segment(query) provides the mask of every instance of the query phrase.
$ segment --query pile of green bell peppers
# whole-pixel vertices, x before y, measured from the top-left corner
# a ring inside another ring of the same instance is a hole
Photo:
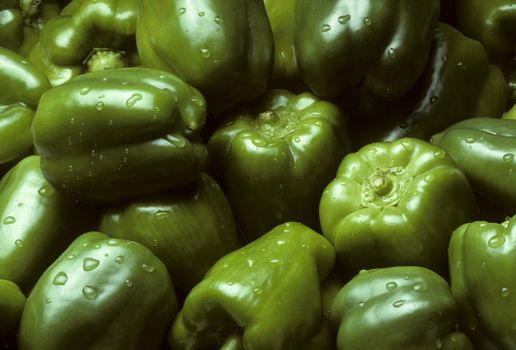
[[[0,6],[0,348],[27,350],[402,350],[516,350],[516,272],[516,0],[16,0],[2,0]]]

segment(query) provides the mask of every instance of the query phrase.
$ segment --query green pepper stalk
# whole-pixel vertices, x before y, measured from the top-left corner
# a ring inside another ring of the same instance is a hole
[[[117,0],[73,0],[61,11],[60,15],[50,20],[42,30],[39,41],[28,55],[29,60],[45,72],[52,86],[60,86],[75,76],[88,72],[136,65],[140,60],[132,54],[136,51],[135,44],[135,36],[138,8],[136,0],[123,1]]]
[[[269,90],[260,99],[229,114],[219,128],[213,133],[208,142],[210,170],[226,192],[238,225],[244,236],[249,240],[255,239],[277,225],[289,220],[298,221],[318,231],[319,226],[317,202],[324,188],[334,175],[339,162],[348,151],[348,134],[346,126],[346,117],[335,104],[321,100],[311,93],[294,94],[285,90]]]
[[[403,138],[395,141],[374,143],[363,147],[357,152],[346,155],[339,166],[335,179],[328,184],[321,197],[319,210],[322,232],[334,245],[337,253],[338,269],[342,277],[351,277],[362,269],[406,265],[417,265],[429,268],[447,277],[447,248],[451,233],[458,226],[474,218],[478,211],[474,193],[464,174],[449,155],[443,150],[419,139]]]

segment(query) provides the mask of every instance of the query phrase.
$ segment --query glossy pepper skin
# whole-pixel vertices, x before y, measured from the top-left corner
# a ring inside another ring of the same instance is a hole
[[[38,36],[43,28],[50,19],[58,15],[61,9],[63,1],[45,0],[46,1],[23,0],[3,0],[0,6],[0,46],[18,52],[25,57],[38,40]]]
[[[138,11],[137,0],[72,0],[62,11],[60,15],[50,20],[41,32],[39,43],[32,50],[29,54],[29,59],[43,70],[53,86],[61,85],[73,77],[88,72],[134,65],[131,61],[132,52],[135,51],[135,34]]]
[[[223,112],[239,104],[255,99],[265,91],[273,62],[273,38],[263,1],[247,0],[168,0],[160,2],[141,0],[136,35],[138,49],[143,65],[175,73],[187,82],[200,90],[207,101],[210,114]]]
[[[452,294],[449,285],[441,276],[426,268],[414,266],[398,266],[363,271],[346,284],[337,294],[331,308],[332,323],[337,334],[337,350],[347,349],[362,350],[368,349],[385,350],[396,350],[400,349],[417,350],[443,349],[448,350],[474,350],[473,346],[467,336],[457,331],[458,311],[457,303]]]
[[[18,327],[26,300],[25,296],[16,284],[10,281],[4,279],[0,279],[0,315],[3,315],[0,319],[0,345],[3,338],[13,333]]]
[[[285,90],[269,90],[259,101],[245,106],[228,116],[225,121],[214,133],[208,141],[210,168],[226,193],[234,212],[237,223],[243,234],[249,240],[255,239],[284,221],[299,221],[317,230],[319,229],[317,203],[324,188],[333,176],[341,159],[348,151],[348,140],[345,115],[333,104],[319,99],[311,93],[293,94]]]
[[[330,313],[332,304],[337,294],[344,284],[336,274],[332,273],[321,282],[321,286],[323,313],[323,321],[317,333],[307,345],[305,350],[336,350],[336,337],[331,326]]]
[[[38,281],[28,298],[22,317],[19,334],[19,350],[104,349],[158,349],[177,310],[174,290],[165,266],[150,250],[135,242],[110,238],[101,232],[88,232],[79,236],[45,272]]]
[[[488,1],[476,0],[454,0],[457,26],[465,35],[481,42],[486,49],[489,55],[490,61],[502,67],[507,77],[512,98],[512,103],[516,103],[516,53],[513,48],[516,43],[516,5],[513,0],[492,0]]]
[[[348,154],[340,164],[335,178],[325,189],[320,202],[320,216],[322,232],[332,243],[336,250],[340,273],[345,276],[354,276],[360,269],[391,266],[414,265],[426,267],[442,274],[447,275],[447,249],[450,236],[454,229],[471,219],[478,213],[473,192],[464,174],[443,150],[424,141],[411,138],[404,138],[396,141],[376,143],[365,146],[355,153]]]
[[[286,89],[290,91],[306,91],[299,69],[294,41],[295,31],[295,14],[296,0],[264,0],[265,6],[273,34],[274,44],[274,61],[272,74],[270,79],[269,86],[282,89]]]
[[[129,202],[110,209],[104,215],[100,226],[100,230],[113,237],[136,241],[151,249],[167,267],[175,287],[181,294],[185,294],[202,279],[207,271],[218,259],[239,247],[240,243],[231,209],[225,196],[218,184],[209,176],[203,173],[194,183],[186,187],[138,200]]]
[[[320,281],[329,274],[333,267],[335,255],[330,243],[322,236],[302,224],[290,222],[278,226],[257,240],[223,257],[212,267],[205,277],[189,294],[169,333],[169,344],[172,349],[234,349],[228,344],[233,343],[241,344],[235,349],[256,350],[276,350],[303,349],[320,328],[323,317]]]
[[[15,161],[32,151],[33,144],[31,132],[31,125],[35,109],[42,94],[51,87],[44,74],[18,54],[10,50],[0,47],[0,81],[3,88],[0,97],[0,165]]]
[[[48,182],[40,170],[40,156],[30,156],[23,159],[2,178],[0,185],[0,279],[6,279],[15,283],[25,292],[29,291],[41,274],[78,234],[94,227],[98,219],[91,209],[59,194]]]
[[[452,291],[458,301],[460,310],[460,326],[470,337],[474,343],[477,350],[501,350],[514,349],[516,345],[516,340],[513,327],[516,321],[515,314],[507,310],[513,310],[516,305],[514,279],[515,248],[513,243],[516,238],[516,215],[500,224],[482,221],[478,221],[462,225],[453,233],[449,248],[449,261]]]
[[[4,0],[0,6],[0,46],[12,50],[16,50],[21,45],[23,38],[23,24],[24,20],[21,10],[18,6],[19,1],[15,0]]]
[[[440,1],[434,0],[413,1],[407,0],[369,0],[357,2],[352,0],[327,1],[323,0],[296,0],[296,23],[295,44],[300,70],[306,84],[317,94],[326,99],[350,101],[363,107],[375,102],[397,100],[408,92],[422,73],[428,60],[431,46],[433,29],[437,22]]]
[[[426,68],[421,77],[409,92],[400,101],[376,106],[370,112],[369,117],[375,118],[373,123],[358,116],[362,115],[356,111],[350,111],[351,119],[351,128],[356,131],[353,135],[353,147],[357,149],[371,142],[395,140],[404,137],[415,137],[428,141],[432,135],[461,120],[473,117],[501,117],[507,102],[507,86],[502,73],[498,67],[488,64],[488,56],[480,43],[465,36],[451,26],[441,23],[434,29],[432,51]]]
[[[32,127],[35,147],[42,157],[42,169],[45,176],[58,190],[78,198],[95,201],[117,201],[184,185],[196,179],[202,171],[207,155],[205,146],[198,141],[198,133],[205,121],[205,101],[200,93],[174,75],[166,72],[142,68],[126,68],[84,74],[63,85],[50,90],[42,96]]]
[[[433,136],[431,142],[447,151],[457,164],[465,173],[473,189],[493,203],[500,205],[512,214],[516,213],[516,190],[515,186],[516,180],[516,120],[508,120],[493,118],[471,118],[452,125],[442,132]]]

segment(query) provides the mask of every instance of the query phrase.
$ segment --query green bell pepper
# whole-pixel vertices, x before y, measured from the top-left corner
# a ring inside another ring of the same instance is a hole
[[[310,339],[316,335],[324,319],[320,283],[330,272],[333,268],[335,253],[330,243],[320,235],[302,224],[289,222],[278,226],[252,243],[223,257],[211,268],[205,277],[189,294],[169,333],[169,344],[172,349],[224,349],[275,350],[304,349]]]
[[[500,66],[505,73],[509,82],[509,87],[511,91],[512,103],[516,103],[516,53],[515,49],[516,41],[516,8],[514,0],[454,0],[457,27],[466,35],[481,42],[486,49],[490,59],[490,61]]]
[[[167,267],[176,289],[181,294],[185,294],[202,279],[207,271],[219,258],[236,249],[240,246],[231,209],[225,196],[218,184],[206,174],[201,174],[200,178],[193,184],[187,187],[124,204],[110,209],[105,213],[100,226],[100,230],[111,236],[135,241],[140,243],[152,250],[162,261]]]
[[[39,40],[30,51],[27,56],[28,60],[44,73],[47,78],[52,86],[58,86],[63,84],[68,81],[74,77],[79,75],[83,72],[83,68],[79,66],[70,66],[58,65],[54,64],[45,52]]]
[[[445,150],[465,173],[473,189],[491,202],[499,205],[511,214],[516,213],[516,120],[508,120],[492,118],[471,118],[452,125],[442,132],[433,136],[431,142]]]
[[[41,1],[27,0],[2,0],[0,7],[0,46],[18,52],[25,57],[38,40],[39,34],[48,21],[60,13],[62,1],[50,0]]]
[[[42,97],[34,118],[32,128],[35,147],[42,157],[41,164],[44,175],[58,190],[78,198],[99,201],[117,201],[155,192],[186,184],[195,180],[202,171],[207,155],[206,146],[199,141],[198,133],[205,122],[205,100],[199,92],[170,73],[144,68],[123,68],[82,74],[65,84],[47,91]]]
[[[210,114],[223,112],[241,103],[255,99],[265,91],[273,62],[273,38],[263,1],[247,0],[178,0],[154,1],[140,0],[140,13],[136,33],[137,44],[142,62],[145,66],[173,72],[190,84],[199,89],[207,101]]]
[[[285,90],[269,90],[262,98],[252,104],[247,104],[227,117],[225,121],[214,133],[208,141],[210,168],[214,176],[225,190],[239,226],[244,236],[249,240],[255,239],[284,221],[298,221],[319,231],[317,203],[324,188],[333,176],[339,163],[348,150],[348,140],[345,116],[334,104],[320,100],[311,93],[293,94]]]
[[[336,274],[332,273],[322,281],[321,289],[322,297],[323,317],[324,315],[323,321],[318,332],[307,345],[306,350],[336,350],[336,338],[331,325],[331,307],[337,294],[344,284]]]
[[[299,71],[296,50],[294,42],[295,26],[295,14],[296,0],[264,0],[265,6],[273,34],[274,44],[274,61],[272,74],[270,80],[269,86],[276,88],[286,89],[290,91],[302,92],[307,90],[304,85],[302,77]]]
[[[19,0],[4,0],[0,5],[0,46],[12,50],[16,50],[20,47],[23,40],[23,34],[24,20],[22,12],[18,6]]]
[[[439,0],[433,0],[362,0],[358,3],[353,0],[328,1],[324,0],[297,0],[296,6],[295,41],[299,67],[306,84],[317,94],[324,98],[332,100],[350,101],[362,107],[380,102],[397,100],[408,92],[423,72],[429,57],[432,41],[432,35],[439,13]]]
[[[332,323],[337,334],[337,349],[342,350],[346,349],[361,350],[371,349],[380,350],[429,350],[433,349],[450,350],[473,350],[473,346],[467,336],[456,330],[458,319],[458,306],[447,282],[433,271],[417,266],[400,266],[368,270],[364,270],[345,285],[336,296],[331,308]]]
[[[22,57],[13,51],[0,47],[0,81],[3,87],[2,93],[0,95],[0,165],[13,161],[17,161],[23,156],[30,153],[33,147],[31,131],[31,125],[36,107],[41,96],[50,86],[44,74]]]
[[[0,279],[6,279],[15,283],[25,292],[29,291],[41,274],[73,239],[76,235],[94,227],[98,219],[92,209],[63,196],[56,192],[43,176],[40,167],[40,156],[30,156],[23,159],[4,176],[0,182]]]
[[[26,300],[25,296],[21,291],[17,285],[10,281],[2,279],[0,279],[0,340],[5,337],[15,332],[18,327]]]
[[[41,33],[39,42],[28,55],[29,59],[44,71],[53,87],[61,85],[73,77],[88,72],[136,65],[140,61],[135,53],[136,49],[135,42],[135,34],[138,11],[137,0],[72,0],[62,11],[59,15],[48,22]]]
[[[354,276],[360,269],[404,265],[416,265],[429,268],[443,275],[447,274],[447,249],[450,236],[454,229],[471,219],[478,213],[473,192],[464,174],[445,151],[424,141],[410,138],[405,138],[391,142],[375,143],[365,146],[355,153],[350,153],[342,160],[335,178],[325,189],[320,202],[320,216],[322,231],[335,247],[341,275]]]
[[[477,350],[503,350],[516,348],[516,338],[514,330],[516,322],[516,314],[512,312],[516,306],[516,292],[514,265],[516,261],[516,250],[513,242],[516,238],[516,215],[500,224],[478,221],[462,225],[453,233],[449,248],[449,262],[451,281],[451,289],[458,301],[460,310],[460,326],[470,337],[474,342]]]
[[[119,239],[111,239],[100,232],[88,232],[79,236],[45,272],[38,281],[28,298],[22,316],[19,333],[19,344],[20,350],[108,349],[113,350],[159,349],[162,342],[177,310],[177,304],[172,284],[166,267],[150,250],[135,242]]]
[[[409,93],[398,102],[381,105],[368,116],[375,118],[373,122],[366,118],[352,118],[350,128],[355,131],[353,135],[353,145],[355,149],[372,142],[381,141],[390,141],[404,137],[415,137],[428,141],[432,135],[461,120],[473,117],[501,117],[507,102],[507,87],[502,72],[495,66],[489,64],[485,50],[479,42],[468,38],[452,27],[441,23],[435,29],[431,54],[425,71]],[[359,116],[355,111],[349,111],[352,117]]]

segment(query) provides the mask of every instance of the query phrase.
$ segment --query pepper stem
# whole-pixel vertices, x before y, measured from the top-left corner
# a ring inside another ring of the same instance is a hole
[[[228,336],[228,337],[220,348],[220,350],[244,350],[244,348],[242,342],[242,338],[240,334],[235,334]]]
[[[404,194],[409,182],[412,180],[413,176],[407,173],[405,168],[398,166],[400,167],[383,168],[379,168],[362,181],[361,205],[364,207],[380,208],[397,206],[397,205]]]
[[[20,0],[20,7],[25,18],[34,16],[34,15],[38,13],[38,9],[42,2],[42,0]]]
[[[278,120],[278,118],[277,114],[273,111],[266,111],[261,113],[260,113],[258,117],[261,121],[266,123],[270,123],[274,122]]]
[[[129,65],[128,59],[126,57],[125,52],[121,51],[117,51],[106,49],[94,49],[86,59],[84,62],[87,72],[93,72],[102,70],[119,68],[128,67]]]
[[[380,196],[386,195],[388,193],[393,190],[393,182],[389,177],[384,175],[385,174],[378,174],[369,179],[370,186],[374,193]]]
[[[276,139],[283,138],[292,133],[296,130],[299,119],[299,113],[288,108],[282,107],[277,107],[277,108],[259,113],[253,123],[255,128],[266,138],[274,138]]]

